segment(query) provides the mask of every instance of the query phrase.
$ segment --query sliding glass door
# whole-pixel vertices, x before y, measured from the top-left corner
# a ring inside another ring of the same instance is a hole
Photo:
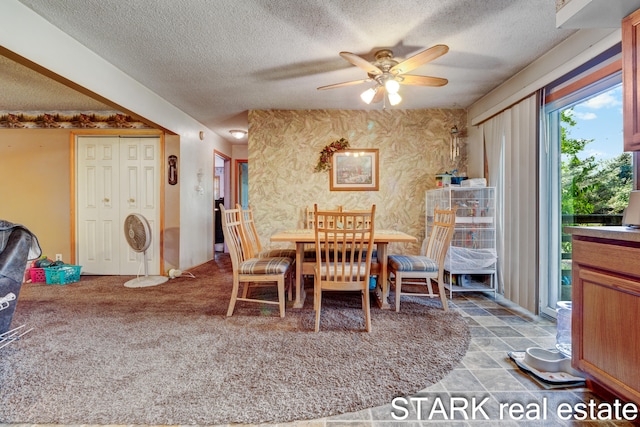
[[[560,98],[546,104],[544,108],[544,138],[540,164],[540,184],[541,188],[540,213],[541,270],[540,308],[542,313],[555,317],[555,308],[558,301],[571,300],[571,237],[563,233],[563,227],[573,225],[619,225],[633,185],[633,163],[631,154],[623,153],[621,72],[616,72],[582,87]]]

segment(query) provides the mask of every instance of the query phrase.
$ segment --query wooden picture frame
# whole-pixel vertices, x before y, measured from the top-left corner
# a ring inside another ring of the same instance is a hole
[[[347,150],[341,150],[333,153],[331,160],[330,181],[330,191],[379,191],[379,162],[378,149],[349,149]]]

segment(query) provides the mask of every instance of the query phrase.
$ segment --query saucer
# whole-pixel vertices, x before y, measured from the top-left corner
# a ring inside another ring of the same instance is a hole
[[[585,378],[580,376],[580,373],[570,366],[570,359],[566,358],[559,353],[556,356],[554,351],[535,347],[527,349],[527,351],[514,351],[508,353],[509,357],[522,369],[529,372],[536,377],[546,382],[557,384],[572,384],[585,382]],[[540,368],[551,368],[555,370],[538,369]],[[533,366],[528,362],[533,360]]]
[[[571,359],[566,357],[557,350],[549,350],[537,347],[529,347],[525,353],[524,362],[531,367],[542,372],[567,372],[571,371]]]

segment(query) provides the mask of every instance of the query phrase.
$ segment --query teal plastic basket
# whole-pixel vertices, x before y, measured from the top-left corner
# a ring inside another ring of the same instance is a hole
[[[46,279],[46,284],[54,284],[63,285],[71,283],[78,282],[80,279],[81,266],[71,265],[63,265],[54,267],[44,268]]]

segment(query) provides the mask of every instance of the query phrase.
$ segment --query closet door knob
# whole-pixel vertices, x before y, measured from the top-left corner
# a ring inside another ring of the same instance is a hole
[[[109,203],[110,201],[110,199],[108,198],[104,198],[103,201],[105,203]]]
[[[127,201],[130,203],[135,203],[135,199],[131,198]]]

